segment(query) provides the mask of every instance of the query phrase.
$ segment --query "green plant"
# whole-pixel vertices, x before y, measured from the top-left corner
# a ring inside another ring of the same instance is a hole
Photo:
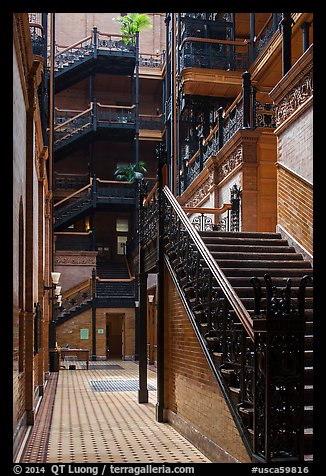
[[[139,161],[138,166],[138,172],[137,169],[137,164],[129,164],[126,166],[118,166],[115,171],[114,173],[116,180],[123,181],[134,182],[135,180],[142,179],[147,172],[147,170],[145,167],[145,163],[141,161]]]
[[[120,24],[120,33],[123,35],[133,35],[137,32],[140,32],[147,28],[151,28],[152,24],[150,19],[148,15],[141,13],[129,13],[129,14],[119,17],[112,19]],[[128,44],[132,41],[132,38],[124,38],[123,41]]]

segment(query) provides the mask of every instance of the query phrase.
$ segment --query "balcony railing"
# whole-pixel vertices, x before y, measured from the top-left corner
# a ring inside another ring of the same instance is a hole
[[[141,67],[156,68],[161,68],[163,63],[163,54],[161,53],[154,54],[150,53],[140,53],[139,58],[139,66]]]
[[[85,110],[67,110],[55,108],[55,123],[56,125],[54,129],[55,136],[54,143],[55,146],[84,132],[93,129],[95,130],[98,126],[103,126],[108,125],[126,127],[124,126],[133,127],[136,122],[136,105],[127,106],[105,105],[98,102],[91,102],[89,107]]]
[[[125,35],[104,33],[99,31],[94,27],[91,35],[88,36],[69,46],[62,46],[56,45],[55,64],[55,68],[57,71],[70,64],[77,62],[86,57],[93,55],[96,57],[99,52],[105,52],[106,54],[117,55],[135,55],[136,53],[135,35]]]
[[[191,37],[187,37],[181,42],[180,49],[180,68],[183,69],[188,67],[213,69],[232,70],[245,70],[248,68],[249,54],[249,42],[245,41],[237,41],[213,39]]]
[[[197,150],[190,159],[185,153],[182,157],[183,165],[181,173],[182,180],[180,186],[181,194],[187,188],[203,169],[206,162],[211,156],[216,156],[220,149],[234,136],[236,132],[243,128],[248,129],[255,129],[259,127],[268,128],[276,128],[276,111],[275,106],[271,103],[263,103],[256,100],[256,93],[249,80],[246,87],[246,91],[241,93],[226,112],[221,107],[218,111],[217,123],[208,136],[200,143]],[[246,73],[243,76],[250,74]]]

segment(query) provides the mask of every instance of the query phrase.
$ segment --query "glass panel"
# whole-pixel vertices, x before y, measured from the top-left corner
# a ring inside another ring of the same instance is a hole
[[[129,226],[128,219],[126,218],[117,218],[116,225],[116,231],[119,232],[128,232],[129,230]]]

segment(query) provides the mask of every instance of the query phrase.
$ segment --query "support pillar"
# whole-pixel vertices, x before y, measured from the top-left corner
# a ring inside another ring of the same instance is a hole
[[[164,245],[163,241],[164,233],[164,208],[163,199],[164,173],[164,168],[166,165],[166,152],[162,143],[157,149],[158,165],[159,217],[157,240],[158,240],[157,271],[158,275],[157,284],[157,393],[156,416],[156,420],[159,422],[164,422],[164,340]]]
[[[92,361],[96,361],[96,272],[95,268],[93,268],[92,273],[92,355],[91,359]]]
[[[291,66],[291,45],[292,27],[293,21],[291,17],[291,13],[282,13],[282,19],[280,23],[280,27],[282,32],[282,77],[290,70]]]
[[[142,271],[139,274],[139,320],[139,379],[138,402],[141,403],[148,403],[147,373],[147,278],[148,274]]]

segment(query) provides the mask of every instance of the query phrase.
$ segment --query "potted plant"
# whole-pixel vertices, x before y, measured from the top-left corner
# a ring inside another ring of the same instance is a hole
[[[143,13],[131,13],[112,19],[120,24],[120,33],[123,35],[135,35],[136,32],[140,32],[147,28],[151,28],[152,24],[150,19],[148,15]],[[132,38],[124,38],[123,41],[128,45],[132,40]]]
[[[142,179],[147,172],[147,170],[143,161],[139,161],[138,166],[138,171],[137,168],[137,164],[131,164],[131,163],[126,166],[118,166],[115,171],[114,173],[116,180],[123,181],[133,182],[136,180]]]

